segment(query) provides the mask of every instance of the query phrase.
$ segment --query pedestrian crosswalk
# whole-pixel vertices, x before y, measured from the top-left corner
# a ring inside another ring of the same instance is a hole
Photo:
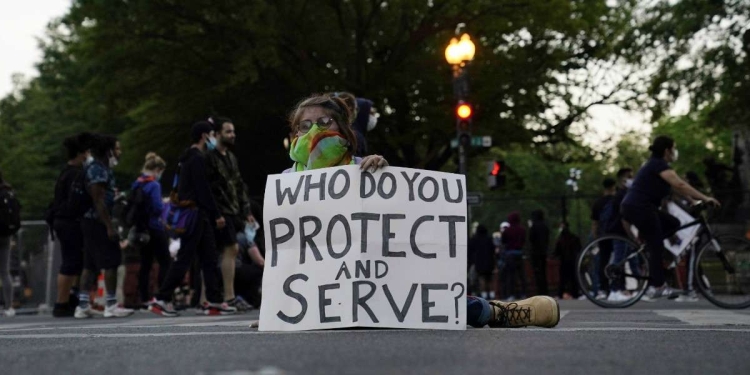
[[[13,320],[0,321],[0,340],[14,338],[134,337],[207,335],[256,334],[268,334],[249,328],[258,318],[258,311],[247,314],[231,316],[185,316],[173,318],[164,318],[145,314],[123,319],[107,319],[99,318],[83,320],[65,319],[56,319],[46,316],[21,317]],[[526,328],[518,331],[562,332],[573,331],[639,331],[704,330],[750,332],[750,310],[735,311],[714,309],[674,310],[566,309],[562,309],[560,325],[553,329],[540,329]],[[344,330],[335,331],[312,331],[321,334],[351,332]]]

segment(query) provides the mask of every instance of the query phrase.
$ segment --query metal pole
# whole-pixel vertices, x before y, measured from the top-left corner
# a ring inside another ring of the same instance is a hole
[[[55,242],[52,237],[51,233],[48,233],[47,249],[48,253],[47,260],[47,275],[46,286],[45,305],[39,307],[40,312],[48,310],[52,304],[52,299],[51,295],[52,291],[52,278],[54,277],[53,272],[54,259],[55,249]]]

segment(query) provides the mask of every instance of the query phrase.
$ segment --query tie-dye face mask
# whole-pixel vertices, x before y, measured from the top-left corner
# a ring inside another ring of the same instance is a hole
[[[295,163],[295,171],[302,171],[351,164],[352,159],[348,141],[342,137],[340,133],[327,130],[323,130],[315,123],[308,132],[294,139],[291,144],[290,149],[290,157]]]

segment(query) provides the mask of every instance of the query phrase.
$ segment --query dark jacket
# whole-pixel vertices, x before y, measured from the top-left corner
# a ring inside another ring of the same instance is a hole
[[[211,192],[207,177],[206,163],[204,154],[198,148],[190,147],[183,154],[179,159],[180,165],[178,191],[178,199],[181,201],[192,201],[196,203],[197,207],[206,213],[210,219],[215,220],[221,216]]]
[[[50,213],[54,219],[73,220],[78,220],[75,214],[76,210],[71,206],[69,198],[73,183],[84,171],[82,166],[77,166],[67,165],[60,174],[56,182],[54,190],[54,196]]]
[[[468,241],[468,253],[472,254],[477,273],[484,275],[491,274],[495,266],[495,247],[486,227],[480,225],[477,229],[477,233]]]
[[[207,153],[206,159],[208,178],[212,193],[215,199],[219,210],[223,215],[247,217],[250,213],[250,203],[247,191],[248,190],[241,176],[236,157],[231,151],[227,150],[224,156],[216,149]]]
[[[581,243],[579,238],[566,228],[561,233],[557,241],[555,249],[555,255],[559,257],[561,262],[566,264],[575,263],[576,258],[581,249]]]
[[[502,235],[502,242],[505,246],[505,250],[522,250],[525,244],[526,232],[525,228],[521,224],[520,214],[518,212],[514,212],[507,216],[510,227],[506,228]]]
[[[546,256],[549,250],[549,241],[550,231],[544,220],[542,215],[541,215],[536,211],[532,213],[532,225],[529,231],[529,241],[531,245],[531,251],[533,256]]]
[[[363,157],[368,155],[368,148],[365,136],[367,132],[367,127],[372,106],[373,106],[373,102],[367,99],[361,98],[357,98],[358,112],[355,120],[353,124],[353,129],[357,139],[357,151],[355,152],[355,156]]]

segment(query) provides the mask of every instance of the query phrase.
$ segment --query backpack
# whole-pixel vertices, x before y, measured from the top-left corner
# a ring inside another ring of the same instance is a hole
[[[599,221],[598,231],[597,235],[602,235],[610,232],[614,225],[617,218],[615,212],[614,198],[609,199],[600,212]]]
[[[86,186],[86,177],[88,166],[75,176],[70,187],[68,198],[68,206],[71,210],[72,217],[75,219],[79,219],[83,217],[85,213],[93,208],[93,202]]]
[[[126,200],[124,210],[123,208],[122,217],[123,221],[126,227],[137,227],[137,229],[144,230],[149,218],[147,205],[148,200],[144,191],[146,183],[143,183],[130,192]]]
[[[179,178],[181,170],[181,164],[179,164],[173,180],[172,190],[170,194],[170,199],[168,203],[164,205],[161,217],[163,225],[164,224],[167,235],[171,238],[175,239],[190,235],[193,231],[196,225],[198,218],[198,209],[195,202],[191,201],[180,201],[178,196]]]
[[[21,205],[17,198],[10,188],[0,189],[0,236],[10,236],[15,234],[20,230],[21,224],[20,215]]]

